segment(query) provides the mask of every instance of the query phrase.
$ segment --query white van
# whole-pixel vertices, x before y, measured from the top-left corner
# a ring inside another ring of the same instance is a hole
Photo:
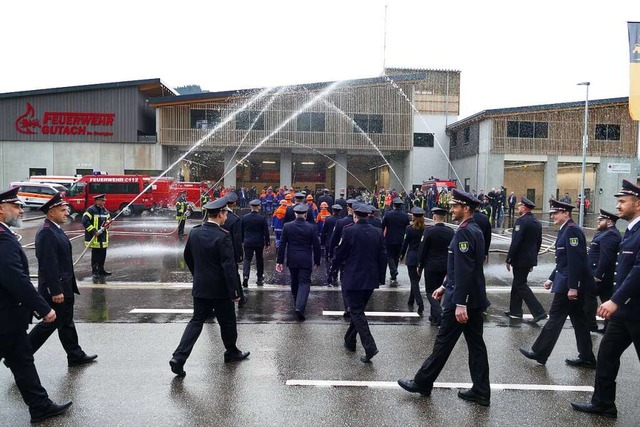
[[[11,188],[19,186],[18,197],[23,202],[26,207],[38,208],[51,199],[54,195],[60,192],[63,192],[62,196],[66,194],[66,189],[63,185],[32,182],[13,182],[10,184]]]

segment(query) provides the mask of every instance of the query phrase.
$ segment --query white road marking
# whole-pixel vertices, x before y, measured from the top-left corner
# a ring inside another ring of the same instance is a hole
[[[337,387],[358,387],[381,388],[394,388],[401,389],[397,382],[385,381],[359,381],[337,380],[287,380],[285,384],[289,386]],[[497,384],[493,383],[490,385],[492,390],[523,390],[546,391],[563,391],[586,392],[593,392],[594,388],[589,386],[554,385],[548,384]],[[434,388],[456,389],[461,388],[472,388],[472,383],[457,383],[435,382]]]
[[[413,312],[379,312],[373,311],[375,312],[365,312],[365,316],[384,317],[420,317],[419,313]],[[342,316],[344,313],[344,311],[325,311],[321,312],[323,316]]]
[[[523,320],[531,320],[533,319],[533,315],[529,314],[523,314]],[[604,319],[598,316],[596,316],[596,320],[599,321],[604,321]],[[567,319],[569,318],[568,316]]]
[[[134,309],[129,312],[131,314],[193,314],[193,309],[161,309],[145,308],[143,309]]]

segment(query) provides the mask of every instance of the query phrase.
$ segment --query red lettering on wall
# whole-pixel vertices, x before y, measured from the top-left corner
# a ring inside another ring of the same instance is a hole
[[[75,112],[44,112],[41,124],[39,119],[35,118],[35,109],[30,103],[26,103],[27,111],[16,118],[15,127],[18,132],[31,135],[41,133],[47,135],[78,135],[113,136],[113,131],[95,130],[88,130],[89,126],[95,127],[100,126],[113,126],[115,119],[115,113]]]

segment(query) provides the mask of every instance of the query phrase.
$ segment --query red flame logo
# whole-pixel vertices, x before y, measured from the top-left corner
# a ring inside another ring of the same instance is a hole
[[[40,128],[40,123],[39,119],[34,119],[35,114],[35,110],[31,104],[27,102],[27,111],[23,114],[18,117],[15,122],[15,127],[18,132],[25,134],[34,134],[38,133],[32,128]]]

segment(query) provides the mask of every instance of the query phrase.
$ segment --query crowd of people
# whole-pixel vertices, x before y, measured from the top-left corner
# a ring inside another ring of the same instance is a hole
[[[216,315],[225,349],[224,363],[246,360],[251,353],[238,348],[235,304],[245,305],[252,260],[255,256],[257,287],[264,284],[264,251],[271,247],[270,227],[275,235],[277,273],[289,268],[293,310],[298,321],[305,322],[312,270],[319,267],[324,256],[327,270],[327,286],[341,286],[346,318],[351,320],[342,341],[346,350],[356,352],[358,335],[365,352],[360,361],[370,363],[379,350],[368,324],[365,309],[375,289],[386,284],[389,270],[389,287],[397,287],[401,260],[407,266],[410,284],[409,305],[417,304],[420,316],[426,311],[420,281],[424,276],[430,323],[438,328],[432,352],[413,377],[397,381],[407,391],[428,396],[461,335],[467,340],[472,388],[458,393],[459,398],[485,406],[490,406],[490,380],[487,350],[483,337],[484,316],[488,305],[484,269],[488,259],[492,226],[503,217],[504,200],[514,218],[513,233],[505,268],[513,273],[509,309],[504,314],[514,321],[522,320],[524,302],[536,323],[548,318],[530,349],[519,349],[525,357],[544,365],[551,354],[568,315],[572,321],[579,355],[565,360],[568,366],[596,370],[595,389],[590,403],[571,402],[575,410],[616,418],[615,385],[622,353],[633,343],[640,356],[640,277],[640,187],[626,180],[616,195],[618,215],[601,210],[598,219],[598,232],[588,247],[583,230],[570,218],[575,205],[554,199],[550,202],[551,219],[559,229],[555,246],[556,266],[544,286],[555,295],[547,312],[526,283],[528,275],[536,265],[542,241],[542,226],[532,213],[535,203],[523,196],[516,200],[501,189],[484,194],[469,193],[456,189],[442,191],[432,207],[419,189],[412,196],[382,189],[374,194],[359,192],[347,197],[343,189],[335,200],[327,188],[318,194],[271,187],[247,202],[251,210],[241,217],[235,211],[241,196],[232,189],[224,189],[203,204],[204,222],[191,229],[184,250],[184,259],[193,277],[194,312],[169,363],[172,372],[183,378],[185,365],[207,318]],[[41,208],[46,218],[36,237],[36,255],[39,261],[38,292],[31,286],[26,258],[10,227],[19,226],[23,208],[15,188],[0,194],[0,271],[0,356],[11,370],[34,423],[65,412],[72,402],[57,404],[49,399],[35,369],[33,354],[56,329],[72,366],[93,362],[98,355],[87,355],[79,345],[73,322],[74,294],[78,294],[68,238],[60,227],[68,217],[67,203],[57,195]],[[86,245],[92,248],[92,272],[99,277],[110,274],[104,267],[110,218],[101,208],[105,195],[99,195],[83,217]],[[604,333],[597,355],[593,352],[590,331]],[[615,226],[619,218],[629,222],[623,240]],[[26,334],[33,312],[43,320]],[[596,314],[606,319],[605,328],[597,328]],[[449,217],[458,224],[455,231],[445,223]],[[431,217],[433,224],[426,225],[425,217]]]

